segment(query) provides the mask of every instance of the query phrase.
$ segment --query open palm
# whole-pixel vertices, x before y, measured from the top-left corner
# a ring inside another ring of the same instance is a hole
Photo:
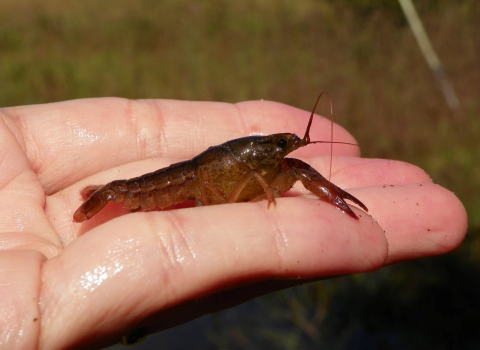
[[[288,197],[278,199],[275,207],[267,208],[266,202],[233,204],[193,208],[189,202],[180,210],[129,213],[118,205],[110,204],[90,220],[80,224],[73,222],[72,215],[81,203],[80,191],[86,186],[137,176],[194,156],[209,147],[242,136],[288,132],[303,136],[309,113],[279,103],[256,101],[234,104],[156,100],[135,101],[113,98],[70,101],[52,104],[5,108],[0,111],[0,212],[0,289],[2,304],[0,311],[0,344],[6,349],[51,349],[106,346],[118,341],[122,333],[140,327],[152,332],[167,328],[212,311],[231,306],[270,291],[328,276],[374,270],[391,263],[448,252],[460,244],[466,231],[466,214],[462,205],[451,192],[433,183],[421,169],[399,161],[358,158],[358,148],[335,145],[331,181],[360,199],[369,209],[369,215],[354,207],[361,220],[354,220],[327,203],[315,199],[299,186],[295,186]],[[329,145],[312,145],[294,152],[291,157],[300,158],[324,174],[329,175]],[[329,121],[315,116],[311,133],[312,140],[329,140]],[[353,138],[341,127],[335,126],[335,140],[354,142]]]

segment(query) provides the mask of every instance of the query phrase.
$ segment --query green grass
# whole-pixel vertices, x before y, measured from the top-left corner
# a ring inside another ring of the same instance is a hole
[[[471,34],[477,23],[474,13],[475,0],[451,3],[446,1],[418,2],[422,18],[461,102],[461,110],[454,114],[450,112],[429,70],[397,5],[378,1],[252,1],[234,2],[218,0],[207,2],[142,0],[138,1],[74,2],[67,5],[58,0],[22,2],[7,0],[0,6],[0,80],[3,86],[0,102],[1,106],[51,102],[84,97],[117,96],[132,98],[166,98],[236,102],[251,99],[270,99],[309,110],[320,91],[327,90],[332,94],[337,122],[349,128],[361,144],[377,148],[395,157],[421,166],[438,182],[456,193],[468,209],[471,227],[480,227],[480,161],[479,88],[480,70],[475,52],[479,39]]]
[[[317,0],[282,1],[276,0],[217,1],[199,2],[183,0],[96,1],[68,2],[57,0],[3,0],[0,4],[0,106],[44,103],[86,97],[115,96],[131,98],[165,98],[235,102],[252,99],[269,99],[310,110],[319,92],[327,89],[333,97],[336,122],[348,128],[362,145],[377,148],[382,152],[364,151],[367,156],[388,155],[420,166],[430,174],[434,181],[455,192],[467,209],[471,233],[457,257],[478,264],[480,220],[480,67],[477,54],[480,43],[478,32],[478,0],[446,1],[415,1],[433,44],[460,99],[461,109],[454,113],[450,111],[424,60],[396,2],[376,0],[337,1]]]

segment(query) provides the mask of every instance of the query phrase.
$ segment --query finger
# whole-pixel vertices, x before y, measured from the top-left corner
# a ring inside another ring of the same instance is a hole
[[[427,182],[431,183],[432,181],[429,175],[422,169],[414,165],[401,161],[386,159],[377,159],[353,157],[334,157],[332,161],[332,166],[331,181],[335,183],[339,186],[346,189],[381,185],[402,185]],[[329,157],[318,157],[309,159],[309,162],[323,173],[328,175],[330,164]]]
[[[49,239],[42,238],[40,234],[36,232],[32,233],[26,232],[2,232],[0,235],[0,250],[34,250],[39,252],[48,258],[50,258],[59,254],[64,250],[58,240],[59,236],[54,235]]]
[[[370,200],[374,200],[377,196],[385,200],[378,205],[372,205],[373,216],[382,224],[389,242],[389,256],[385,264],[432,255],[441,254],[455,249],[462,241],[465,235],[467,218],[463,207],[453,194],[437,185],[428,184],[406,186],[380,187],[375,195]],[[162,311],[148,318],[134,328],[144,327],[149,334],[172,327],[209,313],[233,306],[267,293],[300,284],[309,282],[311,280],[275,280],[273,281],[262,281],[237,288],[233,288],[198,300],[188,301]],[[408,202],[405,196],[410,196]],[[427,197],[427,202],[421,202]],[[357,192],[362,193],[359,188]]]
[[[211,146],[220,144],[228,140],[244,136],[285,132],[294,132],[302,136],[305,131],[309,113],[286,105],[265,101],[251,101],[233,105],[224,103],[204,102],[187,102],[168,100],[142,100],[136,101],[114,98],[102,98],[70,101],[52,104],[6,108],[4,112],[16,127],[19,136],[23,141],[26,152],[47,193],[53,193],[89,175],[118,165],[151,157],[173,157],[189,159]],[[330,140],[330,122],[317,116],[312,127],[311,136],[313,140]],[[341,127],[334,125],[335,140],[355,142],[353,138]],[[344,148],[336,147],[336,154],[358,155],[358,150],[350,145]],[[325,145],[311,146],[329,149]]]
[[[345,157],[336,159],[339,168],[334,173],[331,180],[349,191],[367,205],[369,211],[382,226],[388,226],[390,232],[399,231],[416,235],[421,234],[410,226],[424,227],[426,222],[432,222],[427,229],[443,234],[441,228],[448,232],[463,232],[467,221],[466,213],[461,203],[452,192],[432,183],[428,175],[417,167],[407,163],[387,160],[352,158]],[[407,247],[398,249],[408,251],[410,243],[414,237],[396,235],[389,240],[398,239],[394,246]],[[82,202],[79,198],[72,198],[68,190],[63,192],[64,200],[69,202],[68,206],[75,208]],[[86,228],[88,229],[115,217],[121,213],[127,213],[111,208],[112,212],[104,218]],[[444,244],[447,250],[455,249],[459,237],[455,234],[447,236],[453,241],[448,241]],[[295,188],[291,190],[291,196],[310,193],[297,183]],[[145,166],[154,168],[162,164],[160,159],[150,162],[139,162]],[[72,230],[72,240],[78,236],[79,232],[86,232],[75,224]],[[315,158],[312,163],[320,168],[326,166],[323,158]],[[110,181],[110,175],[106,172],[98,175],[100,182]],[[345,168],[349,171],[358,170],[359,175],[346,175]],[[414,249],[422,256],[428,253],[417,247]],[[131,176],[129,166],[125,166],[125,172]],[[436,221],[440,223],[438,230],[433,228]],[[396,260],[393,250],[389,259]],[[404,213],[410,213],[411,217],[405,217]]]
[[[52,243],[59,245],[58,239],[44,213],[45,195],[17,138],[10,125],[4,119],[0,118],[0,241],[0,249],[8,249],[12,244],[10,240],[12,233],[18,233],[19,237],[15,237],[15,243],[22,242],[29,244],[25,237],[34,234],[40,239],[32,238],[40,245],[39,250],[50,249],[42,246],[39,240],[43,240],[48,245]]]
[[[389,255],[385,264],[392,264],[402,261],[446,253],[451,251],[458,247],[464,239],[467,229],[467,214],[462,204],[454,194],[441,186],[430,183],[418,183],[406,185],[386,185],[373,188],[365,187],[351,190],[352,194],[362,199],[369,209],[369,213],[384,230],[389,244]]]
[[[40,272],[42,264],[46,259],[42,254],[31,250],[18,250],[14,251],[0,251],[0,299],[2,303],[0,322],[0,336],[2,348],[7,349],[33,349],[37,348],[40,329],[40,314],[38,306],[38,292],[40,289]]]
[[[417,166],[401,161],[386,159],[376,159],[352,157],[333,157],[332,178],[340,186],[346,186],[346,188],[363,187],[381,185],[403,185],[419,183],[432,183],[432,180],[426,172]],[[327,161],[324,156],[323,161],[323,168],[327,167]]]
[[[386,187],[379,186],[365,190],[365,195],[360,194],[363,189],[358,189],[351,191],[354,195],[362,199],[371,209],[370,211],[386,232],[389,238],[390,250],[389,258],[388,262],[400,261],[417,257],[443,253],[456,247],[464,237],[466,225],[466,216],[463,208],[456,198],[449,192],[436,185],[424,184],[422,186],[418,185]],[[239,226],[235,220],[238,219],[242,221],[241,216],[242,212],[237,208],[245,208],[262,204],[258,204],[234,205],[199,208],[194,210],[171,212],[174,213],[183,213],[188,218],[195,220],[195,225],[196,229],[190,232],[198,233],[200,240],[210,237],[212,241],[204,242],[203,246],[207,247],[212,257],[227,261],[229,260],[222,254],[223,250],[219,251],[217,249],[216,243],[221,243],[223,238],[228,240],[229,234],[234,234],[235,228]],[[124,240],[120,239],[113,239],[111,235],[122,231],[117,226],[111,227],[109,225],[117,224],[130,233],[135,232],[142,232],[142,221],[134,223],[135,229],[125,225],[126,221],[119,224],[118,219],[110,222],[92,231],[75,242],[74,245],[79,244],[78,242],[85,242],[86,237],[92,237],[89,239],[96,239],[95,244],[89,243],[82,243],[96,248],[105,246],[106,252],[100,252],[99,256],[107,257],[108,259],[112,259],[112,253],[121,255],[122,259],[118,258],[113,264],[125,261],[142,268],[142,273],[145,273],[143,259],[141,263],[135,264],[135,259],[130,259],[130,254],[124,253],[121,247],[128,248],[128,245],[134,244],[136,247],[129,247],[137,252],[141,251],[142,244],[137,241],[130,236]],[[90,281],[94,286],[103,284],[103,279],[106,281],[114,279],[112,275],[116,269],[108,268],[108,264],[104,261],[100,263],[94,259],[92,261],[94,265],[90,268],[90,272],[94,270],[94,266],[106,266],[96,273],[80,273],[80,277],[74,274],[67,277],[77,278],[77,283],[82,280],[81,276],[87,276],[87,282]],[[323,207],[320,212],[324,213],[329,212],[328,216],[336,223],[337,228],[344,228],[347,232],[353,232],[352,228],[344,226],[344,221],[345,215],[336,210],[331,206],[325,203],[314,200],[316,206]],[[318,245],[315,242],[315,236],[319,232],[312,232],[313,237],[304,237],[305,233],[309,234],[308,227],[307,230],[301,230],[301,232],[293,232],[291,239],[299,238],[304,242],[309,242],[311,248],[315,249]],[[298,208],[311,218],[311,222],[315,229],[324,228],[325,226],[318,222],[316,213],[309,213],[306,208],[295,205],[292,206],[288,205],[284,207],[292,209]],[[234,256],[236,261],[231,265],[234,269],[240,258],[240,263],[245,261],[239,257],[238,252],[251,253],[251,248],[257,247],[250,242],[247,249],[241,250],[233,249],[225,249],[226,252],[238,253]],[[217,215],[200,215],[200,217],[192,217],[192,215],[200,211],[221,209],[228,210]],[[202,228],[207,228],[212,221],[221,232],[210,234],[205,231],[206,235],[202,232]],[[173,248],[176,246],[173,241],[170,249],[162,249],[160,255],[170,253],[175,257],[179,250]],[[329,249],[333,246],[328,237],[338,237],[338,233],[332,233],[327,237],[321,236],[320,241],[328,245]],[[346,257],[341,263],[351,261],[343,249],[342,252],[338,252],[333,249],[332,251],[338,263],[338,256]],[[175,259],[170,258],[169,261],[177,261],[182,267],[184,262],[188,262],[188,253],[184,258]],[[256,274],[265,270],[252,269],[250,266],[249,271],[253,273],[256,279],[266,276]],[[302,267],[309,266],[317,266],[328,267],[328,264],[323,261],[312,264],[301,265]],[[264,268],[269,269],[269,264],[263,265],[264,260],[262,260],[266,253],[263,251],[262,258],[257,258],[253,253],[253,258],[258,260]],[[260,227],[254,232],[262,238],[264,233],[269,231],[264,228]],[[125,290],[122,283],[122,287],[119,290],[125,298],[136,293],[135,291],[125,294]],[[192,280],[188,279],[188,285],[194,284],[198,281],[194,278],[202,275],[196,272]],[[148,310],[153,312],[162,308],[162,306],[149,305]],[[357,262],[361,268],[366,268],[365,263],[369,261],[364,258]],[[290,215],[291,211],[287,209],[289,221],[294,225],[297,221]],[[286,274],[279,274],[288,278],[288,273],[295,272],[287,267],[284,271]],[[232,208],[236,208],[234,217],[227,215]],[[269,247],[273,244],[258,241],[259,245]],[[141,216],[144,221],[143,213],[137,213],[130,216],[132,218]],[[134,307],[135,310],[140,312],[137,315],[140,319],[146,315]],[[380,198],[385,201],[377,206],[373,205]],[[150,252],[148,257],[158,257],[158,253]],[[235,279],[227,283],[230,289],[235,283]],[[81,267],[81,262],[75,260],[73,265]],[[144,283],[137,282],[132,285],[144,287]],[[159,287],[156,293],[163,292],[167,289]],[[185,241],[184,237],[190,237],[190,235],[183,234],[180,241]],[[318,273],[334,273],[333,270],[327,271],[323,270]],[[128,329],[133,326],[136,322],[132,321],[126,328]],[[63,261],[58,265],[68,268],[69,264],[65,265]],[[182,225],[168,225],[169,227],[185,227]],[[304,250],[299,256],[309,256]],[[132,275],[142,275],[134,269]],[[82,256],[81,260],[89,260],[92,258]],[[112,247],[111,242],[116,242],[119,246]],[[280,202],[285,201],[285,199],[281,199],[276,208],[280,208]],[[248,212],[249,220],[244,220],[243,223],[250,222],[250,214]],[[336,219],[334,214],[341,214],[340,218]],[[426,223],[431,223],[432,227],[425,227]],[[155,226],[150,223],[146,224],[150,228]],[[225,266],[217,262],[214,266]],[[71,281],[69,287],[75,284],[75,281]],[[249,231],[241,231],[248,236]],[[239,278],[237,282],[247,282]],[[414,199],[408,202],[405,197]],[[98,280],[99,273],[104,277]],[[154,247],[153,244],[148,243],[147,246]],[[117,319],[124,320],[123,315]],[[288,201],[302,199],[286,199]],[[302,276],[304,276],[306,271],[302,271]],[[314,253],[319,254],[318,248]],[[210,271],[205,275],[211,276]],[[129,217],[125,217],[120,220],[125,220]],[[265,215],[264,220],[270,216]],[[205,223],[206,218],[211,218]],[[369,193],[375,193],[371,197]],[[277,225],[271,225],[274,227],[280,227]],[[86,278],[82,278],[85,284]],[[226,221],[227,226],[223,227]],[[306,221],[302,218],[302,223]],[[343,225],[338,225],[341,221]],[[80,250],[84,250],[81,245]],[[213,275],[213,280],[217,281]],[[171,282],[168,278],[166,282]],[[171,284],[167,283],[165,285],[169,286]],[[445,212],[450,210],[452,213]],[[102,270],[106,273],[101,274]],[[223,284],[220,283],[220,289]],[[153,215],[157,213],[149,213]],[[62,288],[59,288],[59,293]],[[364,216],[358,212],[358,214]]]
[[[105,184],[113,180],[126,179],[145,174],[174,163],[176,159],[156,158],[136,162],[113,168],[91,176],[75,184],[52,196],[47,197],[46,213],[64,245],[68,245],[79,235],[117,216],[128,214],[128,210],[123,209],[121,205],[109,205],[93,218],[81,225],[72,222],[73,212],[84,202],[80,195],[80,190],[87,186]],[[333,164],[332,175],[330,180],[337,185],[347,190],[356,187],[382,185],[399,185],[431,181],[427,174],[415,166],[402,162],[377,159],[367,159],[355,157],[335,157]],[[316,157],[308,159],[312,166],[327,175],[329,164],[328,157]],[[299,182],[289,191],[284,195],[289,196],[296,196],[309,193]]]
[[[112,220],[92,230],[72,243],[61,255],[48,261],[43,268],[42,310],[43,316],[41,345],[46,348],[58,347],[67,348],[79,342],[106,345],[97,341],[105,337],[111,341],[117,340],[120,333],[130,329],[141,320],[161,309],[220,290],[274,277],[289,278],[303,278],[374,270],[382,266],[387,254],[387,246],[383,230],[366,215],[358,221],[350,218],[329,205],[317,200],[292,198],[278,200],[276,208],[268,210],[265,203],[234,204],[163,212],[141,213]]]

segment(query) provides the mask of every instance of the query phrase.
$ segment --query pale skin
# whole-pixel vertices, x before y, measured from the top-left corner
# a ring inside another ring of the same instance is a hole
[[[351,146],[335,146],[331,181],[360,199],[369,209],[369,215],[352,206],[361,220],[355,220],[326,203],[313,198],[300,186],[295,186],[289,197],[280,199],[267,210],[267,202],[197,207],[163,211],[128,213],[117,204],[110,204],[89,221],[79,224],[72,221],[72,214],[82,202],[80,192],[86,186],[137,176],[194,156],[210,146],[247,135],[294,132],[302,138],[310,112],[273,102],[253,101],[234,104],[156,100],[132,101],[114,98],[103,98],[0,109],[0,297],[0,349],[19,349],[95,348],[116,343],[126,331],[140,327],[154,332],[277,289],[328,276],[372,271],[392,263],[445,253],[456,248],[465,237],[467,222],[465,210],[453,193],[433,183],[425,172],[415,166],[399,161],[360,158],[358,148]],[[329,145],[310,145],[289,155],[305,161],[328,177]],[[330,140],[329,121],[316,116],[310,133],[312,140]],[[335,126],[335,141],[356,142],[343,128]]]

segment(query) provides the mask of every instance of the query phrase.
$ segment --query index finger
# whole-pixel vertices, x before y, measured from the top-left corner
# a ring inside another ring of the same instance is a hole
[[[129,100],[117,98],[100,98],[68,101],[57,103],[7,108],[3,110],[22,145],[47,194],[53,193],[97,172],[130,162],[153,157],[172,157],[182,159],[189,159],[209,147],[235,138],[252,135],[291,132],[303,135],[310,112],[278,103],[266,101],[251,101],[234,104],[211,102],[192,102],[169,100]],[[311,131],[311,140],[330,140],[330,121],[316,116]],[[297,152],[297,156],[328,153],[330,145],[320,145]],[[335,140],[354,143],[353,137],[338,125],[334,125]],[[348,146],[335,148],[335,155],[358,155],[358,149]]]

